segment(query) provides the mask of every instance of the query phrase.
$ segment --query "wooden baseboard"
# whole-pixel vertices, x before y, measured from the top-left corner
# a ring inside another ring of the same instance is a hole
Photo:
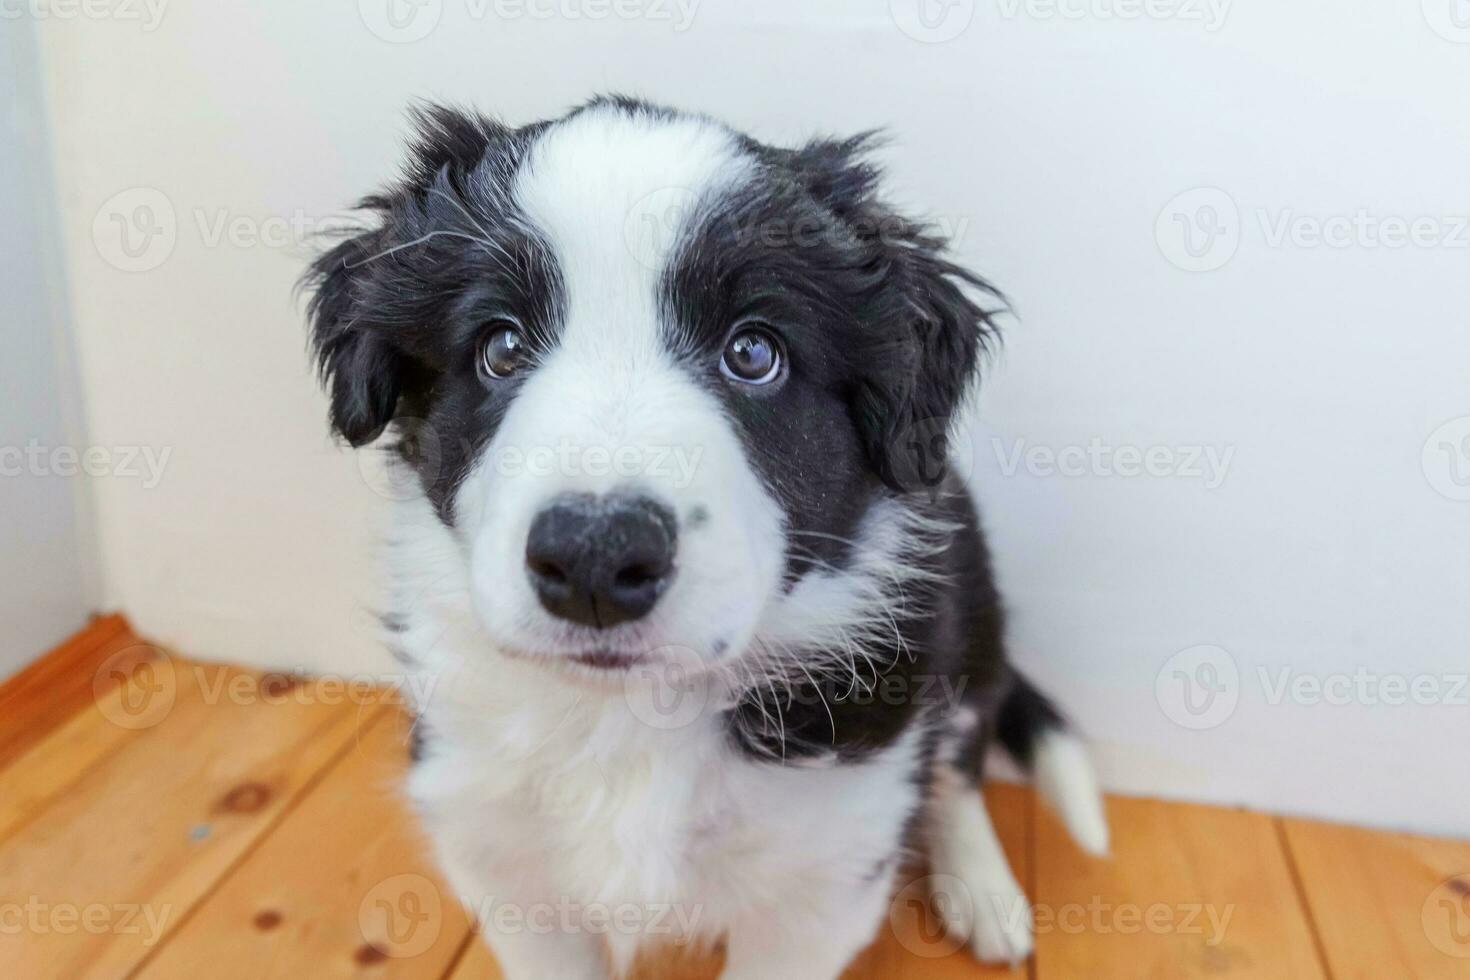
[[[83,629],[0,684],[0,768],[20,756],[92,701],[98,671],[116,657],[115,667],[126,672],[139,660],[152,658],[154,652],[135,635],[124,616],[115,614],[96,617]]]

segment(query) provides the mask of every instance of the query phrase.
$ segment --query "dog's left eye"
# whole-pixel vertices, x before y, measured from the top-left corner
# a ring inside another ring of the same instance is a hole
[[[480,344],[478,365],[481,372],[492,379],[506,379],[524,366],[529,356],[529,345],[519,327],[508,320],[499,320],[489,324],[489,330]]]
[[[769,330],[759,326],[751,326],[740,330],[731,336],[723,352],[720,366],[723,374],[730,378],[747,384],[764,385],[778,379],[782,368],[782,354],[779,342]]]

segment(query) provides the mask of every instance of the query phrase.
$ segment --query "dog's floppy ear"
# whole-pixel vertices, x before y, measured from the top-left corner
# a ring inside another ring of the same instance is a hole
[[[395,415],[406,365],[404,355],[392,348],[387,338],[359,322],[355,312],[354,292],[362,287],[357,277],[365,274],[362,268],[376,253],[379,233],[369,230],[332,248],[313,263],[303,283],[312,293],[308,307],[312,345],[322,379],[330,394],[330,418],[333,429],[355,447],[374,441]]]
[[[981,354],[997,339],[992,313],[972,299],[970,293],[998,294],[983,280],[943,257],[945,243],[924,233],[917,226],[909,225],[901,237],[885,242],[896,305],[891,336],[879,342],[884,349],[859,388],[857,410],[871,458],[884,482],[898,491],[934,490],[945,477],[952,423],[976,380]]]
[[[854,416],[872,462],[884,482],[898,491],[933,490],[944,477],[950,427],[976,376],[981,354],[998,339],[993,312],[982,307],[975,297],[1003,298],[989,283],[947,258],[947,241],[924,225],[892,210],[877,195],[882,172],[867,156],[879,140],[872,132],[845,139],[815,142],[793,152],[791,161],[810,193],[848,227],[867,254],[865,268],[875,284],[858,360],[861,375],[853,401]]]
[[[468,179],[493,142],[504,139],[510,131],[497,122],[479,114],[441,105],[423,104],[410,107],[409,115],[415,131],[401,180],[382,192],[365,198],[358,207],[377,215],[377,225],[339,243],[312,264],[301,285],[312,294],[308,307],[313,351],[331,398],[330,415],[333,428],[353,446],[374,441],[398,412],[400,398],[412,397],[422,385],[423,366],[405,351],[422,325],[435,323],[452,293],[434,280],[454,260],[458,243],[483,230],[462,228],[461,222],[472,221],[464,196]]]

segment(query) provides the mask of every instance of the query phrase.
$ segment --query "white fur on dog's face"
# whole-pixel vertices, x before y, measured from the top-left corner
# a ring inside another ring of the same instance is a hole
[[[614,112],[588,112],[552,129],[535,144],[512,185],[516,208],[547,245],[560,273],[564,302],[559,343],[532,368],[496,431],[454,496],[455,525],[469,555],[472,601],[489,638],[509,654],[549,659],[610,649],[704,668],[747,647],[762,609],[779,588],[785,550],[782,510],[756,474],[720,401],[671,355],[661,283],[684,231],[701,205],[742,182],[751,165],[727,131],[697,120],[652,121]],[[674,578],[650,614],[638,621],[603,631],[562,621],[543,610],[526,574],[525,545],[532,520],[563,493],[607,494],[631,490],[662,502],[677,517],[678,539]]]

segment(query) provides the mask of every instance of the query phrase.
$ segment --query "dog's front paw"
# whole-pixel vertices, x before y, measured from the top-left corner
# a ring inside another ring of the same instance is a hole
[[[1023,892],[1017,890],[1003,894],[976,894],[975,901],[973,931],[970,935],[970,942],[978,958],[985,962],[1017,964],[1025,960],[1034,949],[1032,911]]]
[[[964,877],[942,876],[936,879],[931,900],[934,910],[943,922],[948,935],[966,940],[981,961],[991,963],[1021,963],[1034,949],[1032,910],[1025,895],[1006,870],[1004,875],[978,874]]]

